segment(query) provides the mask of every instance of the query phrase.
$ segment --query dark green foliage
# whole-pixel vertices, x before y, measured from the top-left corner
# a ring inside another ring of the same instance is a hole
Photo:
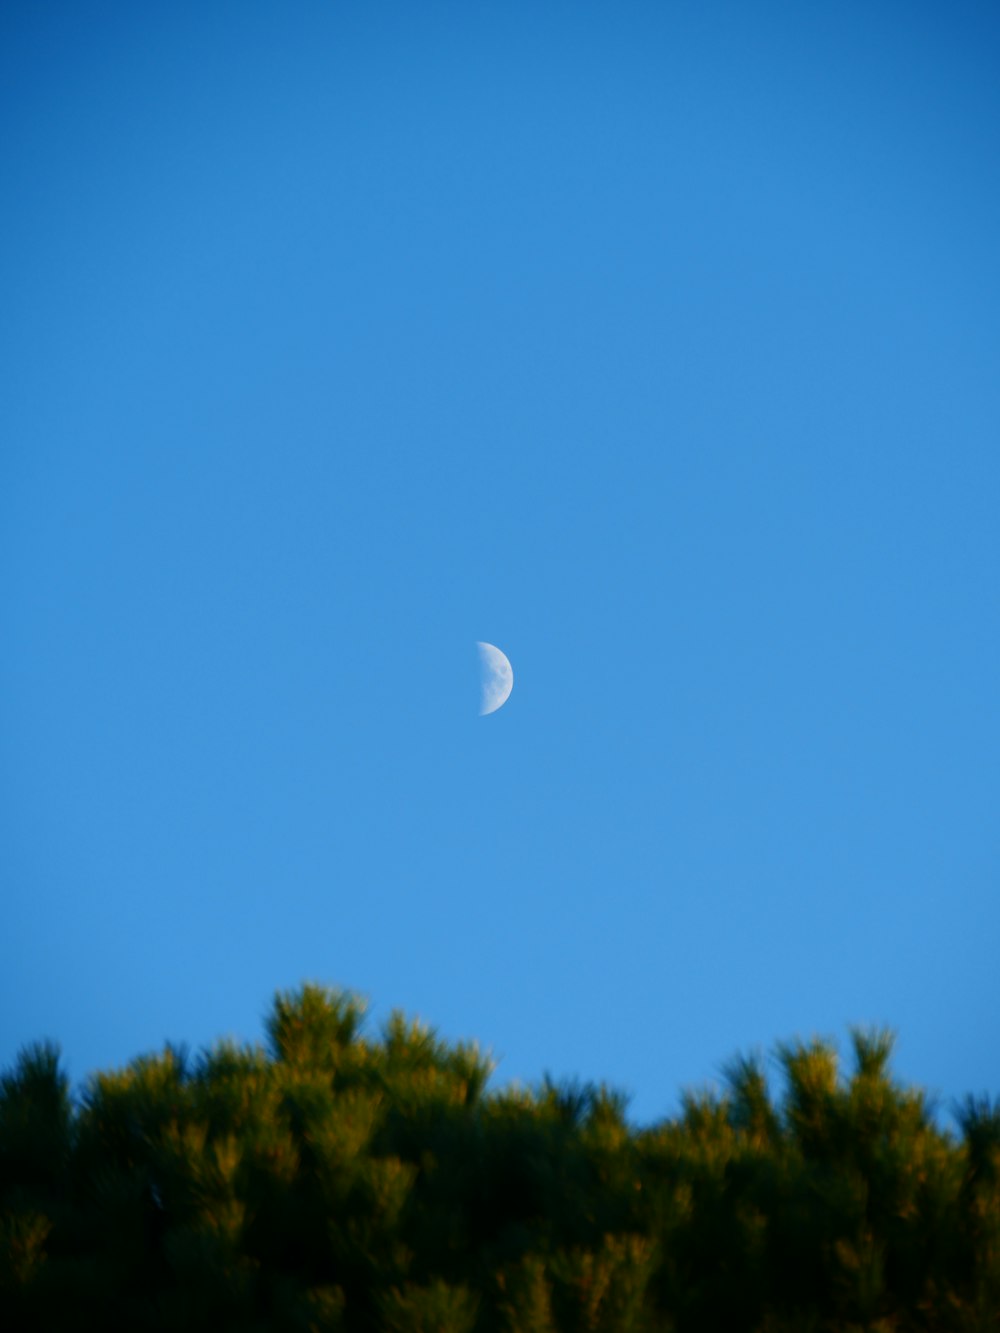
[[[938,1130],[921,1093],[898,1085],[888,1072],[892,1041],[886,1033],[853,1034],[853,1071],[845,1078],[832,1046],[791,1044],[778,1051],[783,1090],[775,1098],[760,1060],[741,1059],[728,1066],[724,1093],[685,1096],[679,1117],[640,1132],[627,1124],[622,1100],[607,1088],[546,1082],[537,1090],[486,1091],[491,1065],[472,1047],[450,1045],[396,1014],[378,1039],[363,1035],[363,1007],[354,997],[309,986],[277,997],[267,1027],[268,1049],[221,1044],[192,1061],[176,1048],[93,1079],[75,1110],[52,1047],[32,1047],[0,1081],[0,1328],[7,1330],[327,1330],[414,1333],[789,1333],[793,1330],[966,1331],[1000,1328],[1000,1107],[971,1099],[960,1109],[958,1137]]]

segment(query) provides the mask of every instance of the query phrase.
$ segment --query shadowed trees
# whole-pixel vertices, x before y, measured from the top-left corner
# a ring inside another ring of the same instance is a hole
[[[888,1068],[892,1042],[885,1033],[854,1033],[852,1069],[845,1077],[832,1047],[816,1042],[780,1048],[781,1096],[773,1095],[762,1063],[744,1058],[729,1065],[723,1092],[685,1095],[679,1116],[643,1130],[629,1126],[621,1098],[607,1088],[569,1084],[488,1091],[490,1064],[475,1047],[445,1043],[423,1027],[395,1014],[377,1037],[365,1036],[363,1006],[351,995],[310,986],[275,997],[264,1048],[221,1043],[192,1060],[176,1047],[93,1079],[75,1107],[53,1047],[29,1047],[0,1081],[0,1327],[13,1330],[395,1330],[399,1333],[680,1333],[710,1329],[771,1333],[795,1330],[976,1330],[997,1328],[1000,1305],[1000,1109],[971,1098],[959,1111],[957,1136],[938,1129],[920,1092],[895,1083]]]

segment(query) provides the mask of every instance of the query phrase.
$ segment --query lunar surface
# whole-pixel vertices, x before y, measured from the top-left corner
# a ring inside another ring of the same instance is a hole
[[[513,684],[513,673],[511,665],[505,654],[493,645],[481,641],[477,643],[480,659],[480,681],[481,687],[479,715],[483,716],[495,712],[505,703],[511,692]]]

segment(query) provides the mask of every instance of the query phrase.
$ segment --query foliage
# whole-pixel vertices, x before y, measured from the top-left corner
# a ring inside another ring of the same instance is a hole
[[[980,1330],[1000,1327],[1000,1107],[971,1099],[960,1109],[956,1136],[937,1128],[923,1094],[892,1080],[888,1034],[855,1032],[852,1071],[845,1077],[831,1045],[789,1044],[777,1052],[783,1087],[776,1098],[760,1061],[743,1058],[728,1066],[724,1092],[685,1095],[679,1116],[641,1131],[628,1125],[622,1099],[606,1088],[547,1082],[537,1089],[488,1091],[491,1064],[474,1047],[447,1044],[396,1014],[376,1039],[364,1035],[363,1006],[351,995],[310,986],[274,1000],[266,1049],[221,1043],[192,1061],[175,1048],[93,1078],[76,1107],[52,1046],[32,1046],[0,1080],[0,1327],[10,1330],[387,1330],[402,1333],[662,1333],[816,1330]]]

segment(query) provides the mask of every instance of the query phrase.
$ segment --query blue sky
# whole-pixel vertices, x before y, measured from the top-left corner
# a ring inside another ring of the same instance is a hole
[[[1000,803],[1000,375],[1000,16],[986,4],[385,4],[6,4],[0,22],[0,380],[0,1063],[42,1035],[59,1040],[74,1079],[172,1040],[257,1039],[273,991],[312,978],[368,994],[377,1020],[394,1006],[493,1049],[500,1079],[604,1078],[630,1093],[639,1119],[663,1114],[737,1052],[873,1021],[898,1029],[897,1070],[943,1096],[997,1089]],[[514,692],[500,712],[479,718],[476,640],[498,644],[514,663]]]

